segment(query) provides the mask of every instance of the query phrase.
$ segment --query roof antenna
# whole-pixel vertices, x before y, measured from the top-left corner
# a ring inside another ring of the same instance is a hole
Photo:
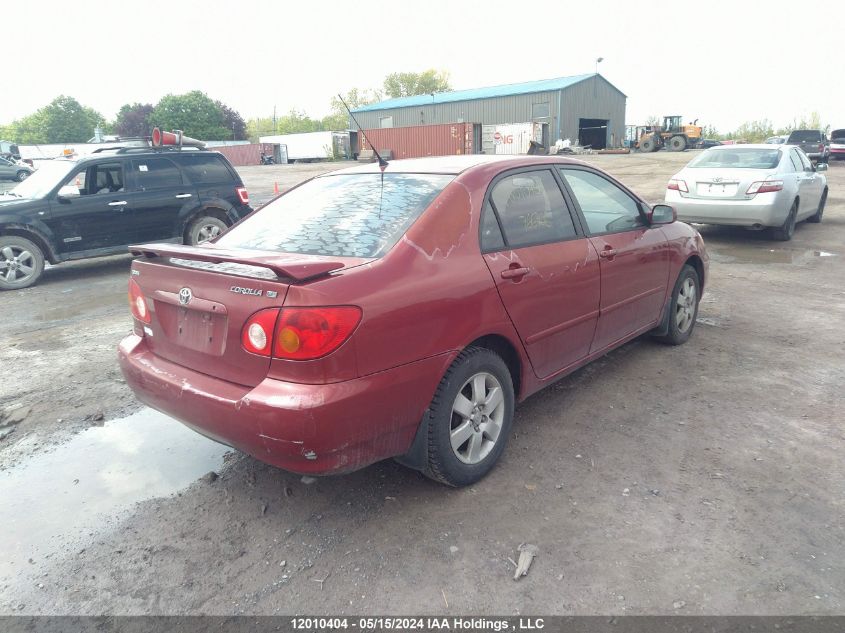
[[[353,121],[356,125],[366,141],[370,146],[375,156],[377,157],[380,169],[384,172],[385,168],[388,166],[388,162],[382,158],[373,145],[369,140],[355,117],[341,95],[337,94],[338,98],[346,109]]]

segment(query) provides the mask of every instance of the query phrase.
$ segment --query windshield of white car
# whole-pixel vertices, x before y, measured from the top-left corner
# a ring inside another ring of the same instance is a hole
[[[773,169],[779,164],[781,156],[781,150],[773,148],[731,148],[730,150],[718,149],[708,150],[699,155],[689,163],[688,168],[734,168],[757,169]]]
[[[41,161],[37,163],[38,169],[25,180],[12,189],[12,193],[20,197],[33,199],[42,198],[60,182],[78,164],[74,161],[62,160]]]

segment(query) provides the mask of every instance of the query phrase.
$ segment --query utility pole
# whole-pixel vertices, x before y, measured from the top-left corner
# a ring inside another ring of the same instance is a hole
[[[277,124],[276,109],[276,105],[274,105],[273,116],[273,134],[276,135],[277,133]]]

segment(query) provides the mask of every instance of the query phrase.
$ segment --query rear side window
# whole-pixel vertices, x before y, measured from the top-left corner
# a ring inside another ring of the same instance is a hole
[[[354,174],[319,177],[296,188],[272,202],[231,229],[216,243],[221,246],[314,255],[361,257],[381,257],[391,248],[454,177],[450,175],[430,174]]]
[[[187,172],[188,176],[193,183],[226,183],[235,182],[235,178],[224,161],[222,157],[216,154],[199,154],[182,156],[180,162],[183,168]]]
[[[181,173],[177,166],[169,160],[160,158],[152,158],[150,159],[140,159],[132,161],[132,168],[135,175],[137,189],[147,190],[178,186],[183,182]]]
[[[499,219],[508,248],[516,248],[570,239],[576,236],[576,231],[562,194],[551,172],[547,170],[529,172],[521,172],[507,176],[499,180],[493,188],[490,198]],[[482,230],[489,221],[485,216],[482,221]],[[483,249],[488,250],[493,244],[483,244]]]

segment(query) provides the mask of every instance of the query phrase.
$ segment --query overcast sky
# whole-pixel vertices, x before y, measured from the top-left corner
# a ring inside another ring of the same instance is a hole
[[[352,88],[380,87],[385,75],[394,71],[417,71],[432,67],[449,71],[453,88],[470,88],[594,72],[596,57],[605,58],[598,70],[628,96],[627,123],[641,123],[650,115],[679,114],[727,132],[745,121],[767,117],[779,125],[815,110],[833,127],[845,127],[845,0],[813,0],[806,2],[731,0],[686,1],[580,0],[391,1],[131,0],[8,2],[0,10],[6,61],[0,97],[0,124],[30,113],[60,94],[70,95],[111,119],[124,102],[155,102],[165,94],[199,89],[237,109],[245,118],[272,115],[274,104],[280,114],[297,107],[315,118],[328,113],[330,96]]]

